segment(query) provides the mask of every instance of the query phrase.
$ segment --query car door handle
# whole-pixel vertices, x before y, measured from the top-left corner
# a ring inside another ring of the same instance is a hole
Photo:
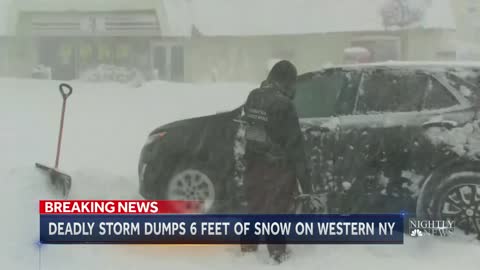
[[[454,128],[458,126],[458,124],[456,121],[446,120],[433,120],[431,121],[427,121],[421,124],[423,128],[438,127],[444,127],[449,129]]]

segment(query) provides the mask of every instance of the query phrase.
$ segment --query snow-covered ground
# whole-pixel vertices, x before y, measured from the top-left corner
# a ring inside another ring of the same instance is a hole
[[[266,251],[263,247],[260,253],[242,257],[235,246],[144,246],[122,245],[118,246],[90,245],[38,245],[38,200],[54,198],[47,186],[45,176],[34,168],[34,162],[53,163],[54,159],[61,104],[61,98],[58,89],[59,82],[9,79],[0,79],[0,178],[2,188],[0,206],[3,217],[0,228],[4,240],[0,247],[1,269],[82,269],[221,269],[266,268],[273,267],[265,263]],[[242,103],[252,85],[242,84],[193,85],[156,82],[147,84],[139,88],[132,88],[117,84],[94,84],[73,82],[74,92],[68,104],[61,164],[62,169],[69,172],[74,178],[71,199],[138,199],[136,169],[139,152],[148,132],[159,125],[178,119],[214,113],[234,108]],[[446,239],[406,239],[405,245],[395,246],[333,246],[329,245],[307,246],[292,246],[294,257],[276,269],[377,269],[460,269],[470,270],[479,269],[480,243],[460,235]]]

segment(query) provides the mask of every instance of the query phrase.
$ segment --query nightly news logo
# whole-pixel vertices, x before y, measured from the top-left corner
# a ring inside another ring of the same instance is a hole
[[[425,220],[409,219],[409,232],[412,237],[422,237],[427,235],[442,236],[447,236],[451,235],[454,231],[455,226],[454,221],[446,220]]]

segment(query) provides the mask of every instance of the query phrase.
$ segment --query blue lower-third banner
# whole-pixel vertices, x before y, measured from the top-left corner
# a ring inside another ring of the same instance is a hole
[[[41,243],[60,244],[206,244],[277,244],[281,243],[294,244],[403,244],[404,236],[404,218],[402,214],[396,215],[190,215],[186,214],[172,215],[131,215],[106,214],[88,215],[45,214],[40,216],[40,239]]]

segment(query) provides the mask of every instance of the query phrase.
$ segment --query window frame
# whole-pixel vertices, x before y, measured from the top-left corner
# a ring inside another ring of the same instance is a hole
[[[451,86],[443,80],[442,80],[440,75],[437,73],[433,73],[429,72],[419,69],[388,67],[391,72],[395,73],[399,71],[405,71],[418,72],[423,75],[427,76],[428,80],[430,81],[434,80],[442,86],[449,94],[453,96],[456,101],[456,104],[452,106],[436,109],[425,109],[425,102],[427,91],[425,91],[423,96],[420,110],[400,112],[401,111],[393,111],[365,112],[358,112],[358,106],[360,95],[360,88],[364,82],[366,73],[374,71],[379,69],[379,67],[372,67],[374,68],[363,69],[361,72],[361,77],[357,86],[357,92],[353,112],[352,110],[352,115],[366,115],[375,114],[398,113],[410,113],[426,111],[446,111],[451,109],[460,107],[464,108],[468,107],[469,102],[464,98]]]
[[[307,81],[313,81],[317,80],[325,75],[325,74],[330,72],[335,73],[340,72],[343,77],[347,79],[347,73],[352,72],[357,72],[359,76],[355,79],[352,79],[354,84],[352,87],[356,95],[358,94],[359,84],[362,74],[362,70],[353,70],[341,68],[328,68],[317,72],[313,72],[300,75],[297,79],[297,83]],[[339,98],[342,96],[346,88],[343,87],[337,90],[336,93],[335,103],[333,106],[333,110],[331,114],[327,116],[313,116],[307,117],[301,116],[302,119],[311,119],[326,118],[343,116],[352,115],[354,110],[355,100],[350,109],[350,113],[346,114],[339,114],[338,109]],[[320,92],[320,89],[315,90]],[[299,111],[298,107],[296,111]]]
[[[449,109],[464,105],[456,90],[452,92],[452,89],[450,85],[445,83],[441,80],[439,78],[436,74],[430,74],[425,72],[425,74],[429,77],[430,81],[435,81],[442,87],[445,92],[453,97],[456,103],[454,105],[446,107],[430,109],[425,108],[426,104],[427,92],[426,90],[423,98],[422,107],[421,111],[436,111],[447,110]]]
[[[357,73],[357,77],[353,79],[352,77],[352,80],[354,85],[352,86],[354,94],[354,100],[352,105],[350,109],[349,110],[350,112],[345,114],[341,114],[338,112],[339,108],[339,102],[340,98],[345,94],[346,88],[344,87],[338,92],[334,107],[335,113],[331,116],[335,117],[339,117],[343,116],[354,115],[356,107],[358,100],[358,96],[361,83],[363,78],[364,70],[346,69],[341,69],[341,70],[346,78],[348,73]]]
[[[303,119],[308,119],[323,118],[347,116],[380,114],[395,113],[417,113],[425,111],[432,112],[437,112],[441,113],[450,111],[454,109],[465,109],[470,107],[473,105],[469,101],[460,94],[456,89],[443,79],[441,73],[435,72],[430,72],[419,69],[415,69],[416,71],[421,73],[428,77],[429,80],[435,80],[450,94],[456,99],[456,105],[438,109],[425,109],[426,90],[423,98],[420,111],[396,112],[383,112],[361,113],[358,112],[358,104],[360,91],[359,91],[365,77],[366,72],[378,69],[380,67],[364,68],[360,67],[358,70],[354,70],[343,68],[331,68],[316,72],[307,73],[299,76],[299,81],[306,80],[312,80],[329,70],[337,72],[343,72],[345,77],[348,72],[357,72],[358,77],[353,80],[354,85],[352,87],[355,94],[355,100],[351,112],[346,114],[339,114],[337,111],[339,99],[345,91],[345,88],[339,89],[334,108],[336,108],[332,115],[328,116],[304,117],[300,117]],[[393,73],[397,70],[404,71],[413,70],[409,68],[399,68],[391,67]]]
[[[388,69],[384,72],[388,72],[394,75],[398,75],[398,71],[405,72],[415,72],[414,70],[397,68],[393,67],[375,67],[371,68],[365,69],[361,71],[361,76],[360,80],[358,84],[354,107],[353,112],[352,110],[352,115],[370,115],[375,114],[398,113],[404,113],[417,112],[421,112],[424,104],[425,92],[422,98],[422,103],[420,104],[422,108],[420,110],[400,111],[383,111],[361,112],[358,111],[358,106],[360,98],[360,88],[364,83],[367,72],[374,72],[379,70],[382,68]],[[420,71],[420,73],[427,76],[429,80],[431,76],[427,73]]]

